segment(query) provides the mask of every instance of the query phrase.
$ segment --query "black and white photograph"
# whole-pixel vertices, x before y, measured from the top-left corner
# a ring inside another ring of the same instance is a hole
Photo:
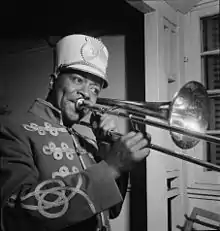
[[[9,1],[2,4],[0,44],[0,174],[1,222],[0,231],[205,231],[220,230],[220,17],[218,0],[161,0],[67,1]]]

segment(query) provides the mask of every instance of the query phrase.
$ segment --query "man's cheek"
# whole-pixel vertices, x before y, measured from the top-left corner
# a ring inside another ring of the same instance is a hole
[[[75,108],[74,103],[73,103],[69,101],[67,101],[64,105],[64,111],[67,113],[73,114],[75,112]]]
[[[78,113],[75,112],[72,107],[66,106],[63,112],[65,118],[66,118],[71,121],[75,121],[79,119],[79,117]]]

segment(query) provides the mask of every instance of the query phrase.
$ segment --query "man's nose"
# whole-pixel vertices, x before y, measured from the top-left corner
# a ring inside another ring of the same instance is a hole
[[[88,100],[90,97],[89,92],[89,88],[87,84],[83,84],[81,88],[80,90],[79,88],[78,94],[80,94],[83,98]]]

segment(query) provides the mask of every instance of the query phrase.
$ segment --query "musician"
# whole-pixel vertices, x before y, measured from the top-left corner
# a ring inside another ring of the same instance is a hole
[[[74,34],[62,38],[56,45],[57,60],[55,73],[51,76],[49,92],[45,100],[38,98],[21,118],[11,116],[0,124],[1,186],[2,230],[9,231],[85,231],[110,230],[109,218],[116,218],[119,214],[126,191],[129,171],[139,162],[149,155],[148,145],[150,140],[141,133],[132,131],[111,142],[107,145],[100,148],[104,143],[99,140],[95,142],[92,138],[78,132],[73,127],[90,113],[88,109],[79,109],[76,104],[77,100],[84,99],[91,105],[95,104],[100,92],[108,86],[106,71],[108,59],[108,50],[100,40],[86,35]],[[99,116],[95,115],[91,118],[99,119],[95,134],[103,134],[101,141],[105,141],[105,136],[109,130],[113,131],[117,129],[113,119],[106,115]]]

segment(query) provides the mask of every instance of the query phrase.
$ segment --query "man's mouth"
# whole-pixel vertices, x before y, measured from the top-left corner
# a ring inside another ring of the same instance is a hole
[[[75,99],[68,99],[69,103],[70,101],[71,107],[72,105],[76,113],[78,113],[82,115],[84,115],[88,113],[89,111],[89,109],[87,108],[81,108],[76,106],[77,101],[81,99],[84,99],[82,98],[79,98]]]

